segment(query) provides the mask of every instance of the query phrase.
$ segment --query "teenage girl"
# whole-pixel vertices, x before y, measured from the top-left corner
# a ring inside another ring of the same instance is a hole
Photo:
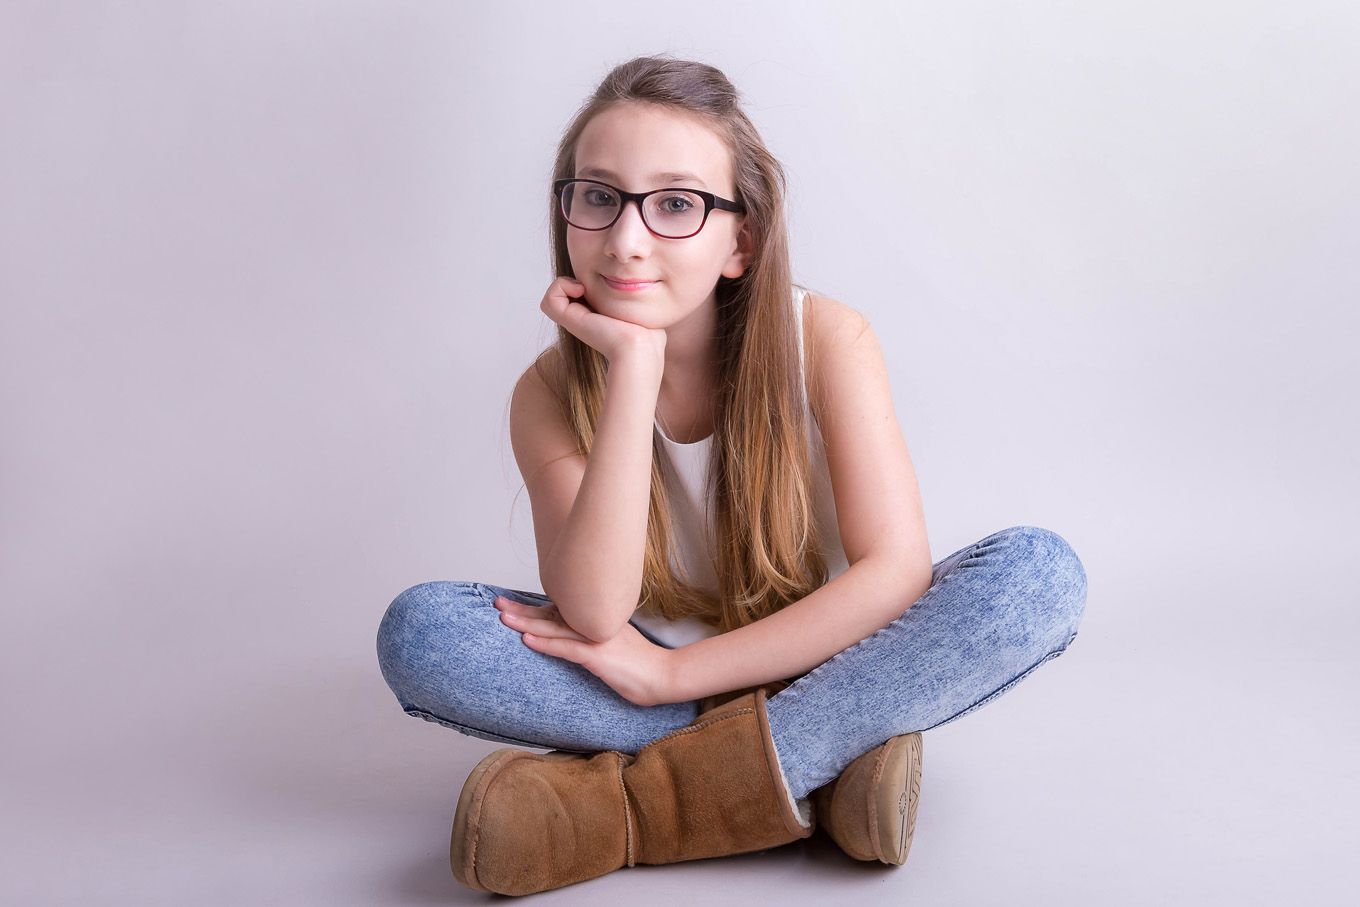
[[[380,669],[405,712],[475,737],[511,744],[482,758],[462,786],[449,847],[454,875],[471,888],[519,895],[579,882],[619,868],[761,850],[807,837],[819,825],[853,858],[901,865],[911,842],[921,770],[921,733],[981,707],[1066,648],[1077,634],[1086,598],[1086,571],[1067,541],[1050,530],[1027,525],[1006,527],[933,562],[914,467],[895,415],[882,349],[867,319],[850,306],[792,282],[785,219],[785,174],[743,111],[733,84],[711,65],[647,56],[615,67],[573,118],[557,150],[550,197],[555,274],[539,307],[558,327],[556,340],[518,380],[511,400],[511,442],[532,503],[542,594],[472,580],[423,582],[400,593],[384,614],[377,637]]]

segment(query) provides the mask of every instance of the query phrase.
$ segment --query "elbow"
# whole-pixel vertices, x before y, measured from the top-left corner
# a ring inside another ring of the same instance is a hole
[[[595,630],[591,632],[584,632],[577,630],[590,641],[596,643],[606,643],[620,633],[621,627],[617,627],[610,630],[601,631]]]
[[[600,622],[582,622],[584,626],[579,626],[571,621],[564,619],[570,628],[590,641],[596,643],[602,643],[607,642],[616,636],[622,629],[622,624],[608,624]]]
[[[597,608],[590,609],[578,607],[574,602],[554,599],[559,614],[566,625],[572,630],[592,642],[599,643],[607,642],[619,633],[627,622],[627,618],[621,621]]]
[[[619,597],[596,587],[583,589],[559,588],[557,577],[549,575],[549,571],[541,570],[540,577],[545,595],[553,601],[564,623],[574,631],[592,642],[601,643],[608,641],[620,633],[628,622],[637,606],[639,591],[633,591],[630,599],[626,593],[622,596],[625,600],[616,607],[612,603]]]

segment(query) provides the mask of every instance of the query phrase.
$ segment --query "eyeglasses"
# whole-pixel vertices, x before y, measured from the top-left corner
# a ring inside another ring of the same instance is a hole
[[[596,231],[610,228],[621,215],[624,205],[629,201],[636,201],[644,224],[650,232],[660,237],[676,239],[694,236],[703,228],[711,211],[716,208],[737,213],[745,213],[744,205],[698,189],[664,188],[641,193],[630,193],[605,183],[593,180],[565,178],[553,182],[554,191],[559,201],[559,209],[567,223],[579,229]]]

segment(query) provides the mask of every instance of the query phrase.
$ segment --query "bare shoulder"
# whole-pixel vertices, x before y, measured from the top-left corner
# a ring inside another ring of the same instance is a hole
[[[559,398],[564,385],[565,365],[561,352],[555,344],[541,351],[518,378],[515,385],[515,394],[526,394],[538,397]]]
[[[825,349],[828,345],[837,346],[853,343],[869,326],[867,318],[855,308],[830,296],[808,291],[804,300],[804,311],[805,323],[810,329],[808,333],[814,349]]]
[[[839,355],[863,341],[865,333],[872,335],[870,323],[864,315],[850,305],[827,295],[808,291],[804,300],[805,350],[807,357],[807,381],[810,398],[820,423],[825,408],[825,367]]]

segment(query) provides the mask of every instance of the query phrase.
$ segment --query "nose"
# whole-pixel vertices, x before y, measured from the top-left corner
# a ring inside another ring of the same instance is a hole
[[[618,218],[609,230],[606,245],[606,252],[617,258],[628,258],[636,256],[646,249],[652,237],[642,217],[640,205],[636,200],[629,200],[625,204]]]

